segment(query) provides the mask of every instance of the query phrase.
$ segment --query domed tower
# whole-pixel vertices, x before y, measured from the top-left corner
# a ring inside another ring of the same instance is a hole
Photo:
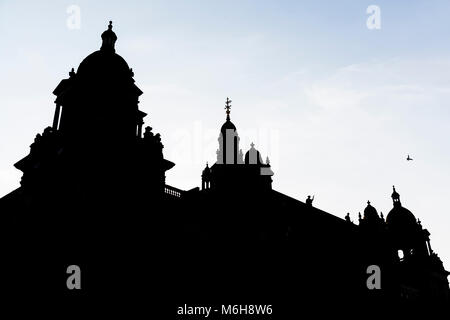
[[[115,145],[119,143],[127,143],[142,133],[143,118],[147,115],[138,109],[139,97],[143,92],[134,84],[134,74],[124,59],[115,52],[116,35],[112,30],[112,22],[110,21],[108,28],[101,36],[102,40],[101,48],[88,56],[81,62],[76,73],[71,69],[70,78],[62,81],[53,92],[56,96],[56,106],[53,124],[53,130],[58,130],[68,139],[75,143],[90,144],[98,144],[99,141],[106,142],[113,140]]]
[[[400,195],[396,190],[394,185],[393,188],[393,192],[391,196],[393,203],[393,207],[386,217],[386,222],[389,233],[393,242],[393,245],[396,250],[401,250],[405,259],[413,255],[428,255],[426,244],[426,237],[427,237],[411,211],[403,207],[400,201]]]
[[[263,162],[260,152],[255,148],[255,144],[252,142],[250,145],[250,149],[246,152],[245,157],[245,166],[248,177],[245,181],[248,181],[248,186],[255,190],[269,190],[273,187],[271,186],[273,173],[271,169],[270,162],[268,156],[266,159],[266,163]]]
[[[139,97],[143,92],[134,84],[134,74],[124,59],[115,52],[116,35],[112,29],[112,24],[110,20],[108,28],[101,36],[102,40],[101,48],[88,56],[80,63],[77,72],[72,68],[67,79],[62,80],[53,92],[56,96],[56,106],[52,126],[45,129],[43,135],[38,134],[31,148],[29,155],[15,164],[16,168],[24,172],[21,185],[34,185],[36,190],[43,189],[41,185],[46,185],[50,188],[57,188],[58,184],[65,184],[67,187],[59,187],[57,192],[71,189],[80,190],[87,194],[99,194],[102,189],[104,194],[111,198],[113,193],[117,193],[125,200],[127,192],[132,197],[139,193],[163,194],[165,184],[165,174],[174,164],[163,157],[163,145],[159,134],[153,134],[151,127],[147,127],[143,137],[142,128],[146,113],[138,109]]]
[[[230,118],[231,100],[227,97],[225,107],[227,116],[225,122],[220,129],[219,142],[219,148],[217,151],[217,162],[212,166],[204,169],[202,175],[202,189],[222,190],[231,193],[240,194],[244,195],[250,192],[255,192],[263,190],[271,190],[272,176],[273,174],[268,157],[266,163],[263,163],[261,155],[253,143],[245,156],[245,162],[243,153],[239,146],[240,139],[237,133],[236,126],[231,122]]]
[[[379,216],[377,211],[375,207],[372,206],[370,201],[367,201],[367,205],[365,209],[364,208],[364,213],[363,217],[360,221],[360,224],[365,227],[377,227],[381,225],[383,221],[381,217]]]
[[[217,163],[222,164],[243,164],[242,154],[242,150],[239,149],[239,141],[240,139],[237,132],[236,127],[231,121],[230,118],[231,101],[227,96],[225,107],[227,116],[226,117],[226,122],[221,126],[220,134],[218,139],[219,143],[219,148],[217,151]]]
[[[435,252],[431,249],[430,240],[430,233],[422,227],[420,220],[417,220],[411,211],[403,207],[400,201],[400,195],[393,186],[393,191],[391,196],[393,201],[393,207],[387,216],[386,220],[388,236],[391,242],[390,247],[392,251],[391,256],[399,255],[395,264],[398,268],[396,272],[400,275],[399,280],[401,284],[399,288],[400,296],[413,299],[419,295],[425,297],[435,300],[447,301],[450,296],[450,292],[447,278],[450,273],[446,271],[441,260]]]

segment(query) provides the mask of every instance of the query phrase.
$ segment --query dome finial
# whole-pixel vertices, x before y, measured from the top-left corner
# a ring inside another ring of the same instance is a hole
[[[226,120],[229,121],[230,119],[230,115],[229,117],[231,105],[232,100],[230,100],[227,96],[225,107],[227,116]]]
[[[108,29],[111,30],[112,30],[112,21],[110,20],[109,22]]]

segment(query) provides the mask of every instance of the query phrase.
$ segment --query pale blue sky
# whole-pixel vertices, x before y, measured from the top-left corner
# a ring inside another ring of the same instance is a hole
[[[450,43],[448,39],[450,28],[450,1],[119,1],[0,1],[0,196],[17,187],[21,175],[12,165],[27,153],[35,135],[51,123],[54,108],[52,91],[73,66],[77,68],[83,58],[100,47],[100,36],[111,19],[118,38],[116,49],[134,70],[136,83],[144,92],[139,107],[149,114],[147,123],[161,133],[166,157],[178,165],[166,175],[168,183],[186,190],[198,185],[205,161],[214,162],[219,129],[226,116],[223,109],[225,97],[230,96],[234,101],[231,116],[241,136],[244,153],[252,140],[264,156],[269,155],[275,172],[273,188],[302,200],[309,194],[316,194],[315,205],[342,218],[349,211],[354,221],[369,199],[375,207],[386,215],[392,206],[390,196],[393,183],[401,195],[403,205],[411,210],[431,233],[432,246],[450,269],[450,213],[447,209],[447,200],[450,194],[450,150],[446,145],[450,133]],[[381,30],[368,30],[366,8],[373,4],[381,7]],[[69,5],[78,5],[81,11],[81,28],[73,30],[67,27]],[[405,160],[408,153],[416,160],[410,162]]]

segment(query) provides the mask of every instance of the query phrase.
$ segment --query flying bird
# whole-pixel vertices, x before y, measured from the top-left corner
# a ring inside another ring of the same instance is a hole
[[[409,156],[409,153],[406,159],[408,161],[414,160]]]

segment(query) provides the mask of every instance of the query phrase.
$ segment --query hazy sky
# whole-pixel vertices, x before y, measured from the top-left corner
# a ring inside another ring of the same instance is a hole
[[[163,136],[165,157],[177,164],[167,175],[167,183],[186,190],[200,185],[200,175],[206,161],[214,163],[219,129],[225,119],[224,102],[227,95],[233,100],[231,116],[241,137],[241,147],[245,153],[253,140],[264,157],[268,154],[275,173],[273,188],[303,201],[308,194],[315,195],[314,205],[342,218],[349,211],[353,220],[357,221],[357,213],[365,208],[367,200],[386,215],[393,206],[390,197],[394,183],[405,207],[409,208],[431,233],[431,244],[450,269],[450,213],[447,209],[450,191],[450,150],[446,142],[450,134],[450,40],[449,1],[197,1],[0,1],[0,197],[18,186],[21,174],[12,165],[27,153],[35,135],[51,124],[54,110],[53,88],[90,53],[101,48],[100,36],[111,19],[118,38],[115,51],[125,58],[135,74],[136,84],[144,91],[139,108],[148,113],[147,123]],[[366,8],[376,4],[381,10],[381,29],[368,29]],[[406,162],[408,153],[415,160]]]

